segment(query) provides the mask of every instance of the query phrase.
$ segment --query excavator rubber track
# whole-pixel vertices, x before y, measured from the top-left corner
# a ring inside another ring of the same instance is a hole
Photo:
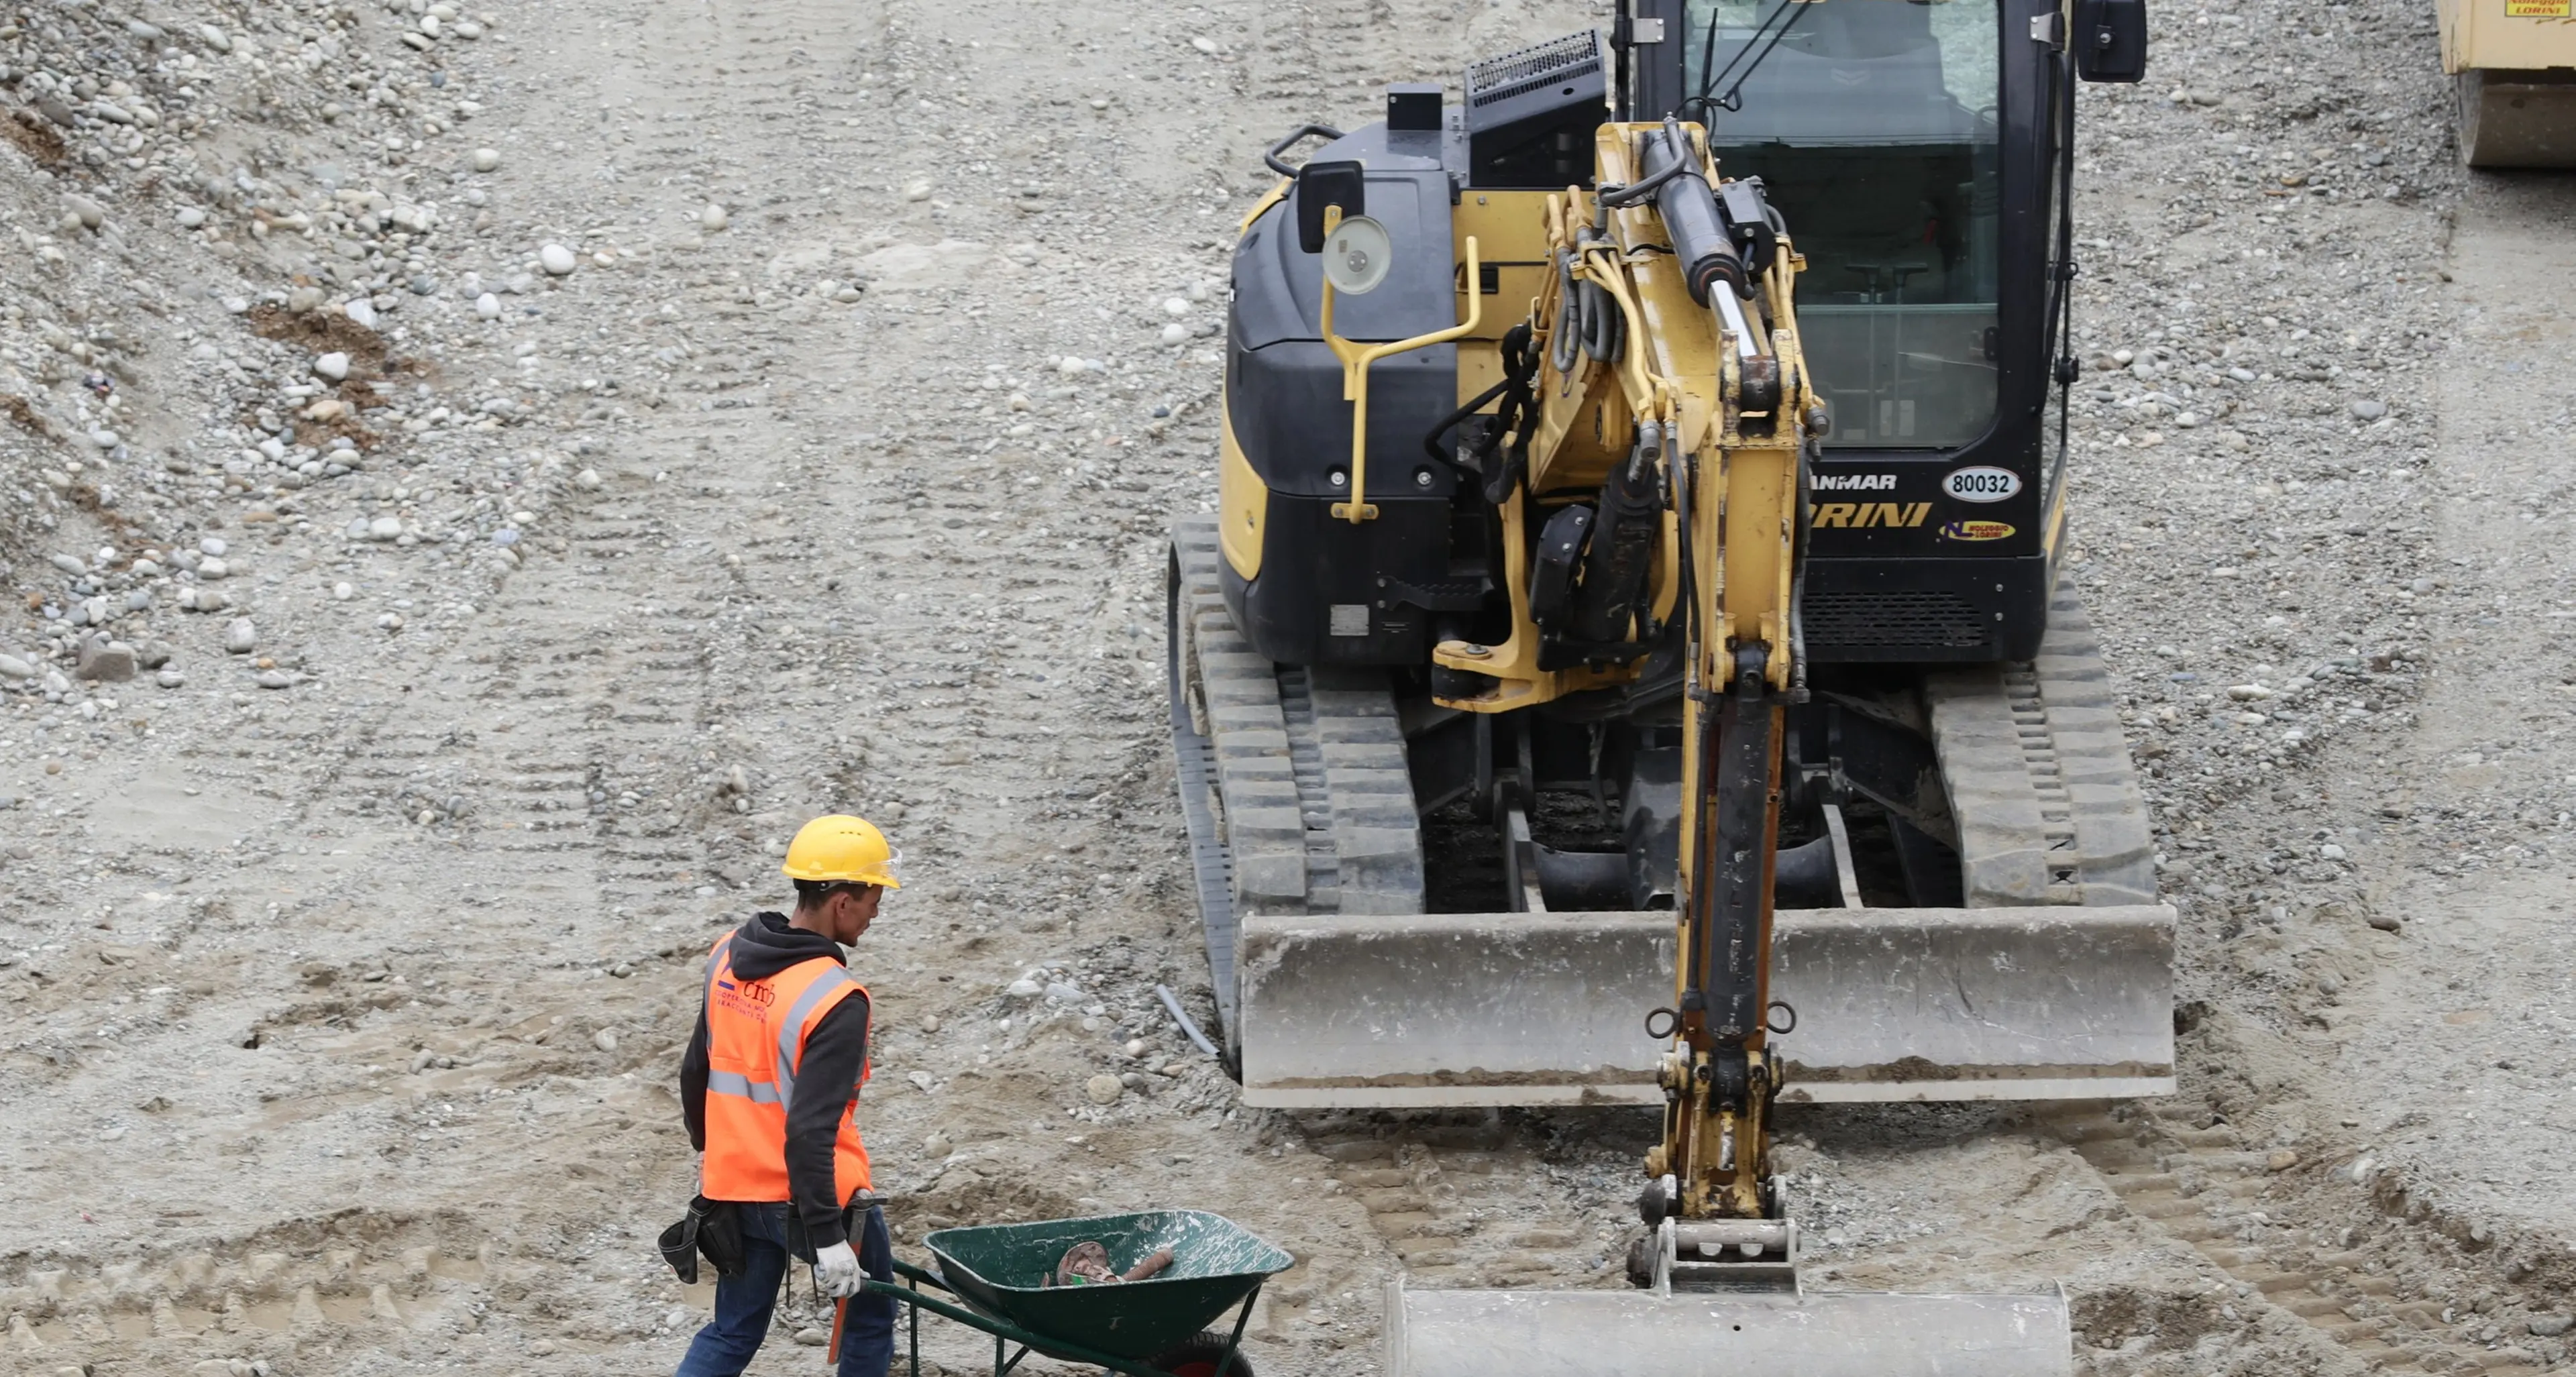
[[[1241,919],[1343,914],[1391,915],[1423,911],[1424,872],[1420,829],[1396,706],[1382,672],[1279,666],[1258,655],[1236,628],[1218,585],[1215,518],[1185,518],[1174,527],[1167,583],[1171,718],[1178,778],[1218,1009],[1232,1049],[1238,1024],[1236,968]]]
[[[2130,761],[2097,639],[2075,590],[2062,580],[2054,590],[2047,633],[2033,662],[1937,670],[1926,678],[1933,737],[1959,832],[1965,904],[1969,909],[2044,904],[2092,906],[2151,905],[2157,902],[2152,829]]]
[[[1670,913],[1424,914],[1420,838],[1392,695],[1373,677],[1349,676],[1318,692],[1253,652],[1235,630],[1218,589],[1213,518],[1177,523],[1171,564],[1173,724],[1218,1004],[1250,1105],[1295,1108],[1411,1108],[1662,1103],[1641,1013],[1670,1000],[1674,934]],[[1959,827],[1964,908],[1782,911],[1777,921],[1775,991],[1798,1010],[1799,1030],[1780,1041],[1790,1067],[1784,1099],[1822,1102],[2123,1097],[2172,1092],[2172,910],[2156,904],[2152,838],[2093,633],[2073,589],[2060,585],[2041,652],[2031,663],[1936,670],[1924,682],[1932,737]]]

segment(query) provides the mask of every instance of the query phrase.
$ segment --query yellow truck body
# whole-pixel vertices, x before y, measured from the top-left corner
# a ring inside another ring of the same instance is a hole
[[[2463,159],[2474,168],[2576,167],[2576,0],[2438,0],[2442,62],[2454,83],[2460,145]]]

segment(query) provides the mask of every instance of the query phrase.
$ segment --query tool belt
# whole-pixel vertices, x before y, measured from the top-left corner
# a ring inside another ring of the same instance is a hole
[[[683,1285],[695,1285],[699,1278],[698,1262],[701,1256],[722,1276],[738,1276],[744,1272],[747,1260],[737,1205],[732,1202],[712,1201],[701,1195],[693,1198],[683,1219],[664,1230],[657,1241],[662,1255]]]
[[[683,1219],[664,1229],[657,1240],[661,1255],[684,1285],[695,1285],[699,1279],[698,1261],[702,1256],[721,1276],[739,1276],[745,1269],[745,1251],[739,1210],[743,1207],[735,1202],[710,1200],[702,1195],[693,1198]],[[793,1259],[811,1265],[817,1254],[802,1219],[791,1204],[784,1206],[786,1248]],[[844,1236],[856,1250],[864,1217],[884,1199],[871,1190],[860,1190],[843,1209]]]

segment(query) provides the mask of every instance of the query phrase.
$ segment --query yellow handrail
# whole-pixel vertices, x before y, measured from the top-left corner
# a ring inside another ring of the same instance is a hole
[[[1330,516],[1356,524],[1377,518],[1379,509],[1365,498],[1367,390],[1368,369],[1377,359],[1458,339],[1478,329],[1481,317],[1481,281],[1478,239],[1469,235],[1465,241],[1467,290],[1470,304],[1466,320],[1451,328],[1392,343],[1364,346],[1337,336],[1333,330],[1335,293],[1327,276],[1322,285],[1321,328],[1327,342],[1343,365],[1345,399],[1354,405],[1350,473],[1350,501],[1332,504]],[[1327,235],[1339,223],[1338,207],[1327,207]]]

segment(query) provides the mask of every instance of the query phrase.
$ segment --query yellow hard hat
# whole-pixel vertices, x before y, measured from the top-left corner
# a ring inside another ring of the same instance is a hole
[[[901,858],[875,826],[853,815],[826,815],[803,825],[789,845],[781,871],[796,880],[877,885],[890,890],[901,888],[894,869]]]

